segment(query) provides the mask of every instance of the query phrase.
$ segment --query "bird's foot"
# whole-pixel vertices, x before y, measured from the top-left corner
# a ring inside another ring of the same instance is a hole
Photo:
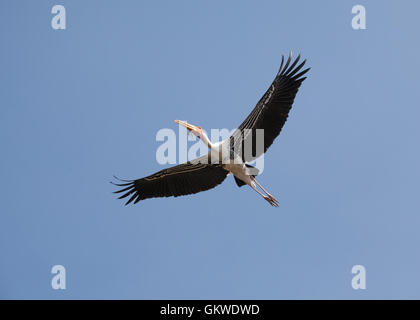
[[[279,203],[277,199],[275,199],[272,195],[268,194],[268,196],[264,196],[264,199],[270,203],[270,205],[274,206],[275,207],[279,207]]]

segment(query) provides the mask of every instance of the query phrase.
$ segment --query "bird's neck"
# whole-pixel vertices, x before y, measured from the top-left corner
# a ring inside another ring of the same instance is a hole
[[[210,140],[209,139],[207,135],[203,132],[199,137],[201,141],[211,149],[214,147],[214,146]]]

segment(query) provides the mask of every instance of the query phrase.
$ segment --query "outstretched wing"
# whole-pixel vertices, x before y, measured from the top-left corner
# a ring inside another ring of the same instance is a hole
[[[211,189],[223,182],[229,172],[223,168],[221,164],[208,164],[195,161],[189,162],[169,168],[160,171],[147,177],[135,180],[121,180],[126,183],[113,184],[124,188],[113,193],[122,193],[119,199],[129,197],[126,205],[132,202],[134,204],[141,200],[149,198],[160,197],[180,196],[185,195],[192,194]]]
[[[279,134],[286,121],[296,95],[301,84],[307,78],[302,76],[311,68],[308,68],[300,72],[306,61],[306,59],[296,67],[300,58],[300,54],[291,65],[292,57],[291,53],[286,63],[283,68],[284,59],[283,55],[280,68],[274,80],[269,88],[243,123],[238,128],[231,137],[231,148],[240,151],[244,162],[253,161],[268,149]],[[264,146],[257,148],[256,143],[258,142],[257,135],[257,129],[263,129]],[[246,148],[248,142],[248,146],[252,146],[252,155],[250,147]]]

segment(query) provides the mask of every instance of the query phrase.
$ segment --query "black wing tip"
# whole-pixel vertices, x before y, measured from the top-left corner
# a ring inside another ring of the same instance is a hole
[[[125,204],[126,205],[130,204],[132,201],[138,197],[139,197],[139,194],[136,192],[134,192],[134,193]],[[128,193],[128,194],[132,194],[130,193],[132,192]],[[134,201],[133,205],[135,203]]]
[[[124,182],[132,182],[135,180],[128,180],[122,179],[118,177],[115,175],[112,176],[117,180]]]
[[[300,71],[307,61],[307,59],[305,59],[297,66],[296,66],[299,61],[301,57],[301,53],[299,53],[291,65],[291,63],[293,54],[290,50],[289,55],[289,56],[285,64],[284,63],[284,55],[282,55],[282,61],[276,78],[279,79],[282,77],[288,77],[293,79],[296,80],[301,76],[310,70],[312,68],[308,68],[296,75],[297,72]]]
[[[306,74],[310,69],[311,71],[311,68],[308,68],[299,73],[295,75],[294,74],[292,79],[296,81],[302,81],[306,79],[306,77],[302,78],[302,76]]]
[[[141,199],[139,192],[136,189],[134,180],[127,180],[121,179],[114,175],[114,178],[125,183],[116,183],[112,181],[109,182],[114,185],[122,188],[113,192],[114,194],[123,193],[122,195],[117,198],[119,199],[123,199],[131,195],[131,196],[125,204],[125,206],[126,206],[132,202],[134,204],[140,201]],[[132,201],[135,200],[134,202]]]

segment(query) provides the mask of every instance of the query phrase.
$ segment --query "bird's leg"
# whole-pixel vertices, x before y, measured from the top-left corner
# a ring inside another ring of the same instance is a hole
[[[252,181],[254,181],[266,194],[271,200],[273,202],[278,206],[278,202],[279,203],[277,199],[272,196],[269,192],[265,190],[262,186],[255,178],[256,177],[251,176]]]
[[[272,197],[266,196],[263,194],[256,188],[254,183],[251,183],[250,185],[253,190],[254,190],[260,195],[273,206],[278,207],[278,202]]]

